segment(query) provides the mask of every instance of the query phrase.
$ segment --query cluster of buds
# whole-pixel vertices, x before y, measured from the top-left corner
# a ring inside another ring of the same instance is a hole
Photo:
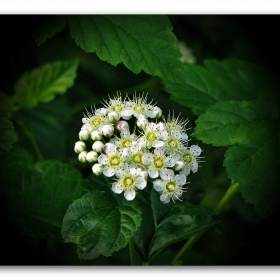
[[[179,199],[186,190],[187,176],[192,172],[197,172],[201,152],[201,148],[196,145],[188,146],[188,137],[185,126],[188,121],[181,120],[170,113],[166,119],[162,114],[162,110],[158,107],[147,102],[147,96],[138,96],[135,94],[131,100],[128,96],[122,97],[120,93],[108,101],[104,101],[102,109],[92,109],[91,112],[87,111],[82,119],[83,124],[79,133],[79,137],[80,141],[76,142],[74,150],[78,155],[79,161],[84,162],[89,162],[92,166],[92,172],[97,175],[102,175],[115,178],[114,182],[111,187],[113,192],[119,194],[124,192],[124,197],[128,200],[132,200],[135,198],[137,191],[145,188],[148,180],[152,180],[154,189],[160,193],[160,200],[164,203],[169,203],[171,198],[173,200]]]

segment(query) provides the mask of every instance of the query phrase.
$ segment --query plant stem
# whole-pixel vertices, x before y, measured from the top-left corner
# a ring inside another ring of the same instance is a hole
[[[135,256],[134,241],[133,237],[132,237],[129,243],[129,247],[130,255],[131,265],[136,265]]]
[[[39,148],[32,132],[32,131],[29,130],[19,118],[14,118],[17,123],[27,137],[34,151],[38,161],[43,161],[44,159],[41,152]]]
[[[238,191],[239,183],[234,183],[232,182],[230,186],[224,195],[219,202],[214,210],[215,214],[219,215],[232,198]],[[196,234],[189,239],[174,258],[171,263],[172,265],[176,265],[177,264],[179,260],[181,260],[185,253],[191,249],[201,237],[205,232],[206,231],[204,231],[197,234]]]

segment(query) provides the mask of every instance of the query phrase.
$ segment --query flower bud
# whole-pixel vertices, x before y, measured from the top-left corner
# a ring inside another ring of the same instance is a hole
[[[137,121],[137,125],[139,128],[143,130],[146,126],[148,124],[148,120],[145,118],[139,118]]]
[[[81,141],[85,141],[89,139],[90,133],[88,130],[81,130],[79,133],[79,138]]]
[[[91,134],[91,138],[93,141],[97,141],[102,139],[102,133],[100,131],[96,130],[94,131],[92,131]]]
[[[91,152],[88,152],[86,156],[86,160],[91,163],[94,162],[96,162],[98,157],[98,153],[94,151],[89,151]]]
[[[114,128],[113,125],[104,125],[102,128],[102,134],[106,137],[110,137],[112,136],[114,132]]]
[[[86,159],[87,157],[87,152],[86,151],[82,151],[78,156],[79,161],[83,163],[84,163],[88,160]]]
[[[104,146],[103,142],[99,141],[95,141],[97,142],[94,142],[92,146],[92,150],[98,153],[102,152],[104,150]]]
[[[151,109],[152,110],[147,111],[147,116],[150,118],[155,118],[157,119],[161,117],[162,115],[162,110],[158,107],[156,106]]]
[[[183,161],[177,161],[173,167],[173,169],[176,171],[180,171],[178,172],[182,171],[185,165]]]
[[[118,113],[114,112],[110,112],[108,115],[108,118],[111,123],[117,123],[115,122],[119,121],[120,117]]]
[[[90,132],[92,131],[92,128],[90,124],[87,123],[85,124],[81,127],[81,130],[86,130]]]
[[[79,141],[75,143],[74,151],[77,153],[81,153],[81,152],[86,150],[86,145],[83,141]]]
[[[92,168],[92,172],[96,175],[98,176],[102,174],[103,172],[103,165],[102,165],[98,163],[97,163],[93,165]]]
[[[124,121],[118,121],[116,125],[116,128],[119,132],[123,130],[124,129],[129,129],[129,125],[128,122]]]

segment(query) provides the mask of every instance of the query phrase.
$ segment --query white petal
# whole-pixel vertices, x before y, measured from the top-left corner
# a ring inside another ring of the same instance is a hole
[[[152,111],[147,111],[146,115],[150,118],[155,118],[156,117],[156,113],[155,113]]]
[[[191,165],[192,166],[191,169],[193,173],[196,173],[198,169],[198,163],[195,161],[193,161]]]
[[[163,147],[158,147],[160,148],[155,148],[154,153],[157,157],[159,157],[163,156],[165,152],[165,148]]]
[[[181,174],[183,174],[187,176],[190,174],[190,168],[186,165],[180,173]]]
[[[201,154],[201,148],[200,147],[196,145],[192,145],[190,148],[190,152],[195,156],[197,157],[198,156]]]
[[[151,153],[144,153],[142,157],[142,163],[145,165],[150,165],[152,163],[153,159],[153,157]]]
[[[168,156],[170,157],[166,157],[165,163],[167,167],[173,167],[175,165],[175,161],[172,157]]]
[[[174,160],[176,162],[180,160],[180,154],[178,153],[174,153],[176,154],[172,155],[172,157]]]
[[[153,184],[154,189],[159,192],[163,190],[164,189],[164,185],[163,181],[162,181],[158,179],[154,181]]]
[[[169,203],[170,201],[170,196],[167,194],[163,194],[160,196],[160,200],[165,204]]]
[[[141,171],[141,168],[130,168],[130,171],[129,171],[132,176],[135,176],[140,175]]]
[[[153,179],[158,177],[159,176],[159,172],[155,169],[150,169],[149,168],[148,173],[151,179],[152,178]]]
[[[130,132],[129,129],[123,128],[125,129],[121,130],[120,134],[122,138],[126,138],[130,136]]]
[[[118,168],[117,170],[116,168],[115,174],[117,178],[122,178],[124,175],[126,171],[126,169],[124,168]]]
[[[120,184],[116,182],[112,184],[112,190],[113,192],[118,194],[122,193],[123,189],[123,186]]]
[[[111,138],[110,141],[111,143],[115,144],[119,142],[119,138],[117,137],[113,137],[115,138]],[[105,143],[105,145],[106,145],[106,144]]]
[[[181,139],[185,141],[188,140],[188,135],[186,133],[182,133],[181,138]]]
[[[124,196],[127,200],[133,200],[135,198],[136,194],[135,190],[133,189],[129,189],[125,191]]]
[[[174,171],[170,169],[165,169],[167,168],[160,170],[160,176],[163,180],[168,181],[172,180],[171,179],[174,175]]]
[[[114,176],[115,172],[115,170],[111,167],[105,166],[107,167],[104,167],[103,173],[106,177],[110,177]]]
[[[102,154],[98,157],[98,162],[101,164],[106,165],[108,162],[108,157],[106,155]]]
[[[140,177],[136,179],[135,184],[136,187],[141,190],[145,188],[147,184],[147,181],[145,180],[141,177]]]
[[[161,139],[163,140],[167,140],[168,136],[168,132],[166,130],[162,130],[164,131],[161,131],[160,136]]]
[[[156,148],[159,147],[164,147],[165,143],[162,141],[155,141],[152,145],[152,147]]]
[[[180,186],[182,186],[186,184],[186,175],[182,174],[179,174],[175,176],[175,182]]]
[[[125,118],[127,117],[131,117],[133,114],[134,113],[133,110],[129,109],[126,109],[121,112],[121,116]]]

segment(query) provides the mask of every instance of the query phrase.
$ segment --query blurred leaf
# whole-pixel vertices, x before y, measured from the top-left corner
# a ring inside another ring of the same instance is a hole
[[[107,192],[93,191],[86,194],[81,198],[73,202],[70,206],[63,220],[62,229],[62,235],[66,243],[67,242],[72,242],[78,244],[78,254],[81,259],[92,259],[97,257],[101,254],[105,256],[110,256],[113,252],[117,251],[126,246],[139,226],[141,221],[141,211],[135,202],[125,202],[119,205],[115,199]]]
[[[165,79],[178,82],[182,80],[181,69],[182,65],[180,61],[181,54],[177,45],[177,40],[172,31],[172,26],[166,16],[160,15],[95,15],[91,16],[85,15],[80,16],[70,16],[68,19],[71,36],[80,47],[87,52],[96,52],[100,59],[106,61],[115,66],[120,63],[124,63],[127,68],[137,74],[142,70],[153,76],[158,76]]]
[[[187,239],[196,234],[216,225],[218,222],[214,218],[212,212],[200,206],[194,205],[186,201],[175,203],[169,212],[164,218],[157,226],[150,246],[149,255],[149,259],[160,250],[164,248],[169,245],[182,240]]]
[[[81,173],[70,165],[62,163],[57,161],[51,160],[31,164],[30,156],[24,151],[19,150],[15,150],[14,154],[10,157],[3,157],[1,161],[1,168],[2,196],[9,218],[17,222],[23,234],[30,236],[43,238],[45,239],[52,238],[60,240],[60,230],[63,217],[69,204],[75,199],[81,195],[81,184],[82,182]]]
[[[250,99],[254,99],[263,95],[267,96],[277,93],[277,89],[275,81],[277,81],[277,76],[272,72],[257,65],[234,59],[227,59],[222,61],[212,60],[208,60],[204,61],[205,67],[194,65],[184,65],[184,71],[186,82],[184,83],[176,83],[168,81],[165,81],[165,90],[171,94],[171,98],[180,104],[192,108],[194,114],[199,115],[205,112],[206,109],[217,101],[234,100],[240,101]]]
[[[13,144],[16,140],[14,136],[12,134],[14,130],[13,124],[12,122],[8,120],[8,116],[5,111],[1,108],[0,109],[0,154],[9,153],[11,148],[12,148],[12,142]]]
[[[15,85],[15,94],[11,97],[16,104],[21,108],[32,108],[36,106],[38,102],[48,102],[52,100],[57,94],[64,94],[68,88],[72,86],[75,78],[78,65],[78,60],[73,60],[71,61],[57,61],[52,63],[46,64],[29,72],[25,72],[17,81]]]
[[[234,145],[226,152],[224,163],[230,178],[236,182],[240,182],[240,190],[246,202],[254,204],[256,210],[262,217],[270,215],[272,211],[275,211],[280,197],[279,185],[280,181],[279,176],[279,122],[271,114],[274,110],[269,103],[265,103],[260,100],[254,100],[241,102],[235,101],[224,101],[218,102],[207,110],[206,113],[201,115],[196,122],[197,126],[193,135],[204,142],[219,146]],[[264,171],[269,167],[269,171]]]
[[[42,45],[47,39],[52,37],[58,32],[62,31],[66,25],[66,20],[65,16],[59,15],[48,15],[42,17],[41,20],[36,26],[33,32],[33,35],[38,46]]]

